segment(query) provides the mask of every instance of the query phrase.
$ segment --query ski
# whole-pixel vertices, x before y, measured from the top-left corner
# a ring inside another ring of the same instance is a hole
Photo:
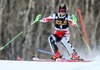
[[[49,59],[44,59],[35,57],[34,56],[33,61],[40,62],[92,62],[89,60],[77,60],[65,59],[61,59],[59,58],[55,60]]]

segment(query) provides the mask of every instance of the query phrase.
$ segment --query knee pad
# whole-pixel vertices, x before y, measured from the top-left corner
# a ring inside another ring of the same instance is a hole
[[[48,41],[50,41],[52,43],[56,42],[56,38],[55,35],[51,35],[48,37]]]
[[[52,35],[48,37],[49,44],[51,49],[53,53],[57,50],[58,50],[58,48],[56,44],[56,39],[54,35]]]

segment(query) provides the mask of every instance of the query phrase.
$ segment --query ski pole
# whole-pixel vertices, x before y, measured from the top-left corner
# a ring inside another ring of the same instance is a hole
[[[77,17],[76,19],[75,15],[72,14],[72,19],[75,24],[76,22],[76,25],[78,29],[79,33],[80,31],[80,36],[81,36],[88,49],[89,53],[92,59],[92,54],[88,44],[87,43],[80,29],[78,24],[77,23]]]
[[[45,53],[50,55],[54,55],[54,53],[43,50],[37,49],[39,52]]]
[[[7,43],[2,47],[0,48],[0,52],[1,51],[5,48],[13,41],[18,37],[25,31],[32,25],[37,22],[38,22],[40,18],[42,15],[40,14],[38,15],[37,15],[34,21],[22,31],[19,33]]]

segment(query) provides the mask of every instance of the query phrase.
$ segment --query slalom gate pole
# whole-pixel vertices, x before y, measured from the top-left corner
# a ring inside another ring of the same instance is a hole
[[[82,38],[86,45],[90,55],[90,59],[94,60],[93,59],[92,53],[90,49],[90,45],[88,39],[86,31],[84,24],[84,23],[80,9],[78,9],[78,13],[80,18],[81,26],[82,24],[82,29],[84,33],[84,37],[82,34]],[[79,29],[79,28],[78,27],[78,29]],[[80,32],[81,32],[81,31],[80,30]]]
[[[78,12],[82,26],[82,30],[84,31],[85,39],[80,29],[78,24],[77,23],[77,19],[72,13],[73,21],[75,22],[78,29],[80,33],[80,37],[81,36],[83,40],[86,45],[87,48],[89,52],[90,58],[90,59],[94,60],[92,58],[92,54],[90,48],[90,47],[87,36],[86,32],[83,21],[82,16],[79,8],[78,11]]]
[[[17,59],[21,61],[25,61],[19,56],[17,56]]]

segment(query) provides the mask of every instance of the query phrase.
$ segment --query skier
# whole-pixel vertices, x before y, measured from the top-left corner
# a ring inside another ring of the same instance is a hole
[[[51,58],[54,60],[58,58],[61,58],[62,57],[58,48],[56,44],[57,42],[61,42],[61,44],[63,44],[67,49],[71,57],[71,59],[78,60],[80,60],[80,55],[79,57],[77,53],[74,48],[74,46],[73,48],[69,41],[70,38],[69,25],[70,24],[75,27],[76,25],[77,24],[72,22],[74,21],[72,20],[70,15],[67,14],[68,8],[65,3],[60,3],[59,6],[59,12],[57,13],[55,13],[46,18],[41,18],[40,22],[50,22],[50,20],[54,20],[55,25],[55,29],[54,34],[53,34],[48,37],[49,43],[53,53],[56,54]],[[69,45],[66,45],[67,44]]]

